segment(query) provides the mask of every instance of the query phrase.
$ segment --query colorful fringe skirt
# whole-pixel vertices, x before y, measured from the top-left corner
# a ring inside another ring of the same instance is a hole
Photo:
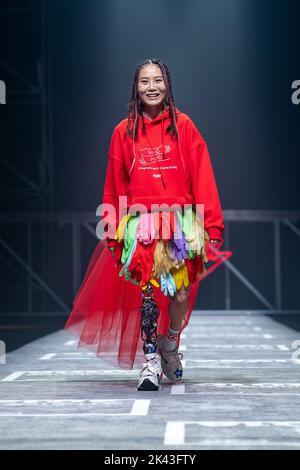
[[[154,298],[160,311],[157,327],[157,334],[166,334],[169,324],[168,310],[171,299],[182,287],[189,288],[188,308],[184,318],[180,334],[187,325],[196,299],[200,280],[206,273],[205,263],[207,260],[205,247],[209,237],[193,208],[184,212],[178,211],[169,212],[145,213],[137,215],[128,214],[122,218],[114,237],[118,241],[113,258],[102,239],[98,244],[91,258],[82,283],[73,301],[73,308],[64,329],[80,337],[78,347],[83,346],[93,350],[101,358],[115,366],[128,369],[135,365],[139,367],[144,360],[140,328],[142,297],[142,291],[150,282],[153,286]]]
[[[115,237],[119,243],[116,252],[116,263],[120,266],[119,275],[144,289],[149,282],[160,289],[164,294],[173,296],[182,286],[187,287],[206,271],[204,262],[207,262],[205,247],[208,237],[197,214],[191,208],[182,213],[182,211],[146,213],[132,216],[129,214],[123,217],[116,232]]]

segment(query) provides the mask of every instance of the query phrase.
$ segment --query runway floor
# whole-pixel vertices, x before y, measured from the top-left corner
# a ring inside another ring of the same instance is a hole
[[[203,311],[193,312],[190,323],[182,336],[181,349],[184,356],[184,379],[181,384],[171,385],[165,377],[158,392],[138,392],[136,388],[139,369],[127,370],[114,369],[83,348],[76,350],[77,340],[61,330],[30,343],[6,355],[6,364],[0,365],[0,449],[7,449],[175,449],[189,450],[194,449],[300,449],[300,353],[298,358],[294,341],[300,340],[300,332],[277,322],[269,316],[236,314],[217,315]]]

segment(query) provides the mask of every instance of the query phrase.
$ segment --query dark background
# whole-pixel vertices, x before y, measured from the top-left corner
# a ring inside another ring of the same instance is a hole
[[[300,311],[299,287],[300,283],[299,221],[300,199],[299,193],[300,107],[291,102],[291,83],[300,78],[299,44],[300,40],[300,5],[298,1],[264,0],[151,0],[48,0],[6,1],[0,0],[0,79],[6,82],[7,104],[1,107],[0,194],[1,230],[0,234],[1,288],[0,315],[4,334],[14,328],[14,337],[24,338],[24,330],[35,335],[63,325],[75,293],[97,240],[93,232],[96,220],[80,228],[80,239],[74,235],[74,220],[83,222],[92,216],[101,202],[109,142],[114,126],[127,115],[134,70],[140,61],[153,57],[161,59],[170,69],[176,106],[193,119],[208,144],[225,218],[225,248],[234,252],[230,260],[242,278],[223,265],[202,281],[196,306],[200,309],[269,310],[249,288],[244,278],[266,298],[277,313],[286,310]],[[275,246],[278,241],[281,254],[276,268],[280,274],[280,297],[278,293],[278,279],[274,273]],[[255,211],[259,221],[242,220],[237,210]],[[80,251],[80,262],[74,275],[74,253]],[[275,222],[278,218],[280,238],[274,239]],[[264,220],[265,211],[272,211],[270,220]],[[226,216],[236,213],[233,221]]]

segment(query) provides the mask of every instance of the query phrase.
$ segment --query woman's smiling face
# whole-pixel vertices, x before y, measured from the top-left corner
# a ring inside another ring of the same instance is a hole
[[[141,101],[145,110],[155,108],[162,108],[164,100],[166,96],[166,86],[159,66],[155,64],[150,64],[142,67],[139,74],[138,83],[138,94]]]

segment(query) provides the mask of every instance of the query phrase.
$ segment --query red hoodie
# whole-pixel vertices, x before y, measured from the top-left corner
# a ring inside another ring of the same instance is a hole
[[[119,219],[118,205],[119,201],[119,195],[127,196],[127,208],[135,203],[143,203],[149,210],[154,203],[160,204],[165,203],[171,205],[177,202],[181,205],[188,204],[204,204],[204,227],[211,239],[222,239],[222,232],[225,227],[223,222],[222,211],[212,166],[207,146],[201,134],[189,116],[176,108],[178,117],[177,124],[179,135],[179,142],[166,131],[170,123],[169,108],[167,107],[163,113],[153,119],[143,116],[147,133],[143,133],[141,118],[139,118],[138,136],[134,142],[128,134],[123,138],[128,119],[123,119],[114,129],[111,139],[108,155],[108,163],[104,187],[103,202],[113,204],[116,210],[118,225]]]

